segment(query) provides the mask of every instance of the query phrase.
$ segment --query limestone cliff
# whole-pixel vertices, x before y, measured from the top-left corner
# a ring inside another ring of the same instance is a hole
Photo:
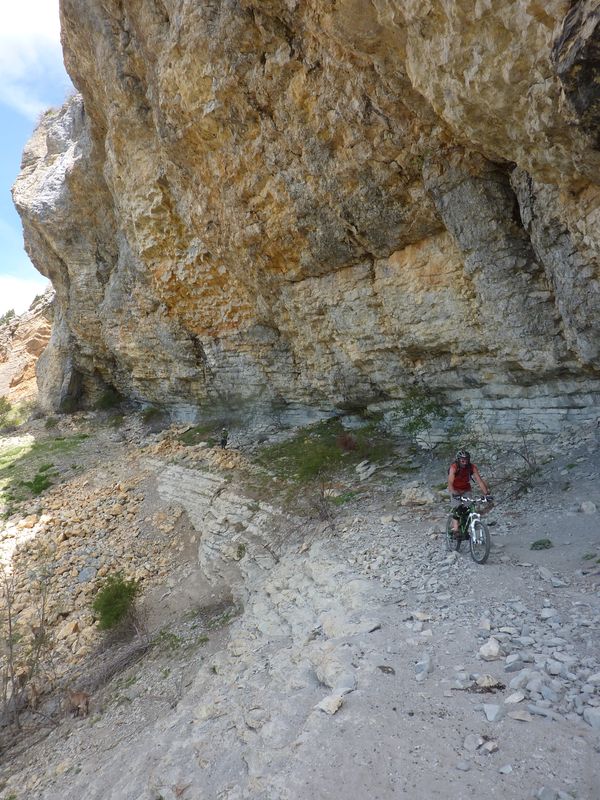
[[[38,394],[35,370],[38,359],[50,340],[53,293],[49,288],[44,294],[36,299],[25,313],[11,318],[0,326],[0,397],[4,397],[12,404],[37,400]]]
[[[565,419],[589,416],[600,392],[599,357],[600,148],[597,134],[600,6],[597,0],[443,0],[214,0],[197,4],[183,0],[60,0],[66,66],[80,94],[43,119],[27,147],[14,191],[30,256],[56,287],[57,308],[51,343],[38,372],[45,404],[56,408],[75,395],[90,399],[107,384],[136,400],[161,404],[180,415],[225,400],[295,405],[350,406],[397,399],[414,379],[463,399],[493,418],[511,409],[557,428]]]

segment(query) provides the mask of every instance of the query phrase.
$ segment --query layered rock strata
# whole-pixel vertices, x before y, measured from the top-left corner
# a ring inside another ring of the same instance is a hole
[[[27,147],[13,195],[24,222],[28,252],[56,287],[58,309],[51,345],[38,372],[45,404],[56,409],[76,397],[88,400],[108,385],[137,401],[158,403],[183,416],[227,402],[349,407],[396,400],[415,380],[482,411],[497,424],[512,424],[523,414],[549,428],[592,415],[600,390],[598,352],[599,153],[594,122],[598,3],[466,0],[455,2],[284,0],[223,0],[199,5],[178,0],[84,2],[61,0],[65,63],[80,94],[43,119]]]
[[[35,372],[37,361],[49,342],[51,331],[53,293],[50,289],[36,299],[25,313],[11,318],[0,326],[0,396],[4,397],[11,403],[35,401],[39,395]]]

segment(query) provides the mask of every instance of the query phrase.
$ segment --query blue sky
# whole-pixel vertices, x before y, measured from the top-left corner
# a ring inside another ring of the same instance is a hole
[[[35,295],[41,293],[49,282],[33,267],[24,250],[20,220],[13,205],[10,190],[20,168],[22,150],[33,131],[40,114],[50,106],[60,106],[73,88],[64,69],[60,41],[58,0],[19,0],[3,4],[0,26],[0,314],[13,307],[18,314],[28,308]]]

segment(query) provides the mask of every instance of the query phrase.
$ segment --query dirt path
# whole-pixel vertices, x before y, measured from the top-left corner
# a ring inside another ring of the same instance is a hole
[[[371,494],[341,507],[330,525],[306,526],[279,559],[267,562],[258,535],[274,535],[273,525],[286,523],[244,500],[241,487],[229,484],[210,497],[199,489],[191,502],[205,556],[239,574],[237,585],[209,586],[194,561],[197,544],[185,513],[176,537],[182,546],[180,564],[147,597],[164,634],[159,648],[114,680],[94,698],[94,713],[82,720],[64,719],[52,735],[5,768],[2,798],[156,800],[160,798],[294,800],[353,798],[519,798],[598,800],[600,790],[600,515],[584,502],[600,503],[598,455],[588,447],[554,464],[543,485],[524,500],[496,509],[492,552],[486,566],[475,565],[466,552],[447,554],[439,530],[444,518],[444,504],[419,510],[397,506],[400,483],[371,481]],[[173,474],[187,493],[209,480],[193,458]],[[145,485],[144,515],[161,507],[150,476]],[[530,550],[531,542],[545,537],[553,542],[548,550]],[[558,493],[567,471],[570,487]]]

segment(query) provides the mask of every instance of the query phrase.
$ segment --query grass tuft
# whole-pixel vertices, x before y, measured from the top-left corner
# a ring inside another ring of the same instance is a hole
[[[544,539],[539,539],[533,542],[530,546],[530,550],[541,550],[553,548],[553,544],[551,540],[547,538],[542,538]]]

